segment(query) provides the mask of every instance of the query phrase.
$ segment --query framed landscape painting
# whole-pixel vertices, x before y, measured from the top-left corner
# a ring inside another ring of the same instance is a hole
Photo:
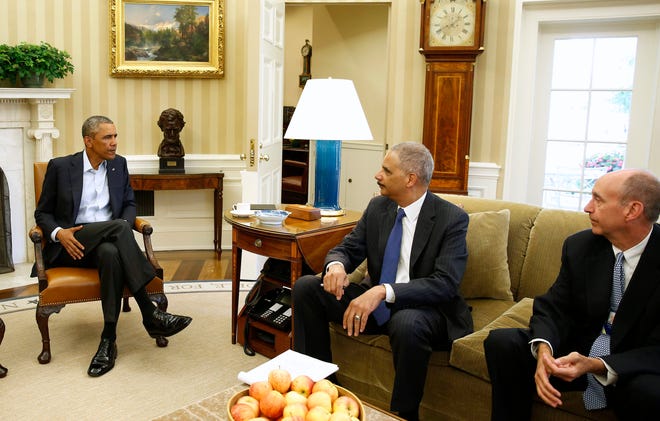
[[[110,0],[111,25],[110,30],[110,75],[116,77],[185,77],[220,78],[224,76],[224,0]]]

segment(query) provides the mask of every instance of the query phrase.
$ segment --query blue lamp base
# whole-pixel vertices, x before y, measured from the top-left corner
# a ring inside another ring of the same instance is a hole
[[[338,202],[339,198],[339,180],[341,169],[341,140],[317,140],[316,145],[315,189],[314,198],[314,207],[319,208],[322,216],[339,216],[345,213],[340,207]]]

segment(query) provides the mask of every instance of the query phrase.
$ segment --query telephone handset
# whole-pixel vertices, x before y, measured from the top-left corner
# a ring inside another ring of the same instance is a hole
[[[250,318],[264,322],[278,329],[286,331],[291,330],[291,320],[292,316],[291,303],[291,292],[290,288],[283,287],[270,290],[258,298],[257,302],[250,306],[248,310],[248,314]]]

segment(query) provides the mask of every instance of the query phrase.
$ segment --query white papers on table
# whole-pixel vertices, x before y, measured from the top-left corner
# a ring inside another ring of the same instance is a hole
[[[274,358],[258,366],[247,372],[242,371],[238,373],[238,380],[248,384],[268,379],[268,374],[271,370],[279,368],[287,370],[291,375],[292,379],[299,375],[304,374],[309,376],[315,382],[324,378],[337,371],[339,367],[335,364],[326,362],[320,360],[291,350],[287,350]]]

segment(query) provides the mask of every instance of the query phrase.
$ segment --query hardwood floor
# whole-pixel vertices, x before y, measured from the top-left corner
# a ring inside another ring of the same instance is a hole
[[[222,252],[220,258],[217,258],[216,253],[211,250],[201,250],[187,251],[163,251],[155,252],[156,257],[164,272],[164,281],[203,280],[214,280],[231,279],[231,250],[226,250]],[[3,299],[36,295],[38,294],[38,286],[34,277],[35,283],[20,287],[0,290],[0,300]]]

